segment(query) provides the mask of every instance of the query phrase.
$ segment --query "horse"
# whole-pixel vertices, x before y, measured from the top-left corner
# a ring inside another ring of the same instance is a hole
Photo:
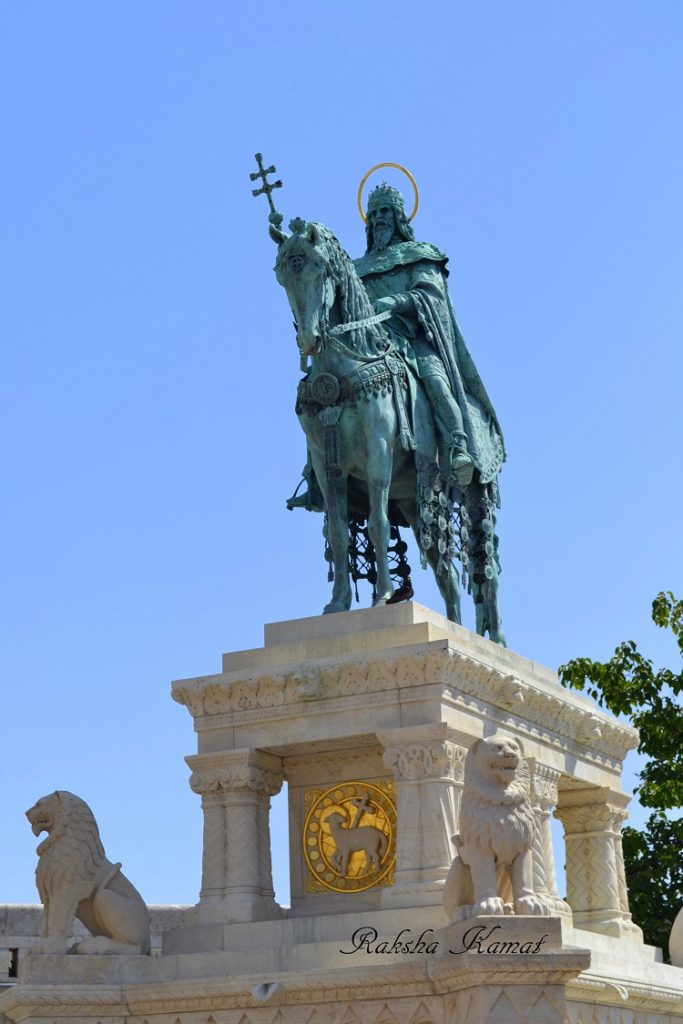
[[[297,414],[308,443],[313,468],[324,499],[334,578],[332,596],[323,614],[349,610],[352,596],[349,575],[349,484],[367,507],[368,535],[376,556],[376,576],[373,606],[384,605],[394,597],[388,555],[391,522],[389,508],[413,529],[424,564],[429,563],[445,604],[447,618],[460,624],[461,612],[458,573],[453,560],[457,553],[467,570],[475,602],[477,631],[504,645],[497,604],[498,581],[497,542],[490,486],[478,483],[476,471],[471,484],[460,489],[440,470],[439,440],[427,396],[393,346],[382,323],[390,314],[376,314],[351,260],[327,226],[297,218],[290,223],[291,236],[271,225],[270,234],[279,246],[274,273],[284,288],[294,317],[302,368],[308,370],[297,391]],[[460,522],[454,513],[460,506]]]

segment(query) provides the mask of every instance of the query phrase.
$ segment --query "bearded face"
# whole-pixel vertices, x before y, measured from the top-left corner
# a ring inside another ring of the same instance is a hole
[[[372,230],[373,243],[372,248],[375,250],[384,250],[392,241],[396,232],[396,221],[394,209],[390,204],[382,204],[368,212],[368,217]]]

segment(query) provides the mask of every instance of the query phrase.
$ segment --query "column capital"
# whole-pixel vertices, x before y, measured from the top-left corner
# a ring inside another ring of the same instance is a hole
[[[214,793],[249,792],[273,797],[280,790],[283,779],[282,763],[280,758],[255,749],[246,748],[225,752],[189,756],[185,759],[192,772],[190,779],[190,786],[194,792],[204,796]]]
[[[561,775],[560,771],[537,761],[534,757],[527,760],[531,771],[531,795],[533,805],[544,811],[549,811],[550,807],[557,804],[558,798],[558,782]]]
[[[398,781],[418,781],[424,779],[448,779],[460,783],[463,779],[466,748],[457,744],[450,737],[447,723],[442,723],[399,728],[377,733],[378,739],[385,749],[383,759],[385,766],[393,771]]]
[[[610,831],[620,834],[623,823],[628,817],[627,807],[631,799],[628,794],[603,787],[591,788],[560,792],[559,797],[561,802],[554,812],[554,816],[561,821],[567,834]]]

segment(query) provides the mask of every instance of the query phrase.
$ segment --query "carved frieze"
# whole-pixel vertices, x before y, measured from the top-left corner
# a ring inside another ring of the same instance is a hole
[[[407,688],[441,686],[445,698],[457,705],[495,706],[516,717],[520,728],[528,721],[544,739],[566,746],[571,743],[584,747],[588,758],[607,758],[619,763],[638,744],[636,731],[608,717],[577,705],[571,695],[564,691],[549,692],[541,686],[477,660],[474,656],[449,646],[433,651],[342,661],[331,664],[309,664],[245,678],[225,674],[181,681],[173,685],[173,698],[188,708],[200,729],[216,724],[216,715],[226,722],[256,720],[268,717],[272,708],[298,704],[297,713],[305,714],[312,701],[331,701],[330,708],[354,706],[354,698],[364,696],[364,705],[370,706],[392,691]]]
[[[350,781],[360,776],[366,779],[373,779],[387,774],[383,762],[381,749],[358,749],[327,751],[316,751],[306,754],[286,758],[286,773],[289,784],[309,783],[314,779],[317,785],[326,784],[331,785],[343,781]]]

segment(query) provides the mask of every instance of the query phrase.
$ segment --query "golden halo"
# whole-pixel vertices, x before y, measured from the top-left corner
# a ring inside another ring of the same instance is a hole
[[[419,203],[419,192],[417,184],[412,174],[403,166],[397,163],[389,162],[383,162],[377,164],[368,170],[362,179],[359,186],[357,196],[357,203],[360,215],[364,223],[367,219],[362,206],[362,190],[369,176],[377,170],[384,167],[391,167],[399,170],[407,176],[412,185],[414,192],[414,206],[410,216],[407,218],[410,222],[414,217],[418,209]]]

